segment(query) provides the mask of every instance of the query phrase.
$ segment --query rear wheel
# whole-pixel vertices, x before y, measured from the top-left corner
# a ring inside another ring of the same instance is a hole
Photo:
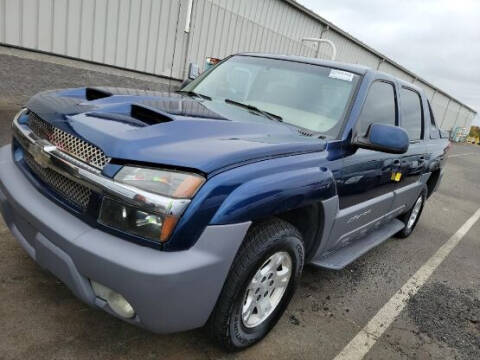
[[[275,219],[257,225],[249,231],[243,244],[236,257],[215,308],[209,320],[208,327],[215,340],[226,349],[231,351],[240,350],[252,345],[262,339],[276,323],[283,313],[291,299],[303,268],[304,258],[304,249],[301,236],[297,230],[289,223],[279,219]]]
[[[403,214],[400,218],[405,224],[404,229],[397,233],[395,236],[399,238],[405,238],[410,236],[417,224],[423,210],[424,205],[426,198],[426,191],[424,190],[419,196],[412,207],[407,213]]]

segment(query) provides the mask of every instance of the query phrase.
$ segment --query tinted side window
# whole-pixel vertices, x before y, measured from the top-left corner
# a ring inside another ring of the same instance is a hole
[[[419,94],[415,91],[405,88],[401,88],[401,101],[402,121],[401,126],[407,131],[410,140],[417,140],[421,139],[422,135],[422,114],[421,99]]]
[[[360,134],[365,134],[370,124],[375,123],[379,123],[391,125],[396,125],[396,113],[395,94],[393,85],[389,83],[381,81],[376,81],[371,86],[361,113],[359,119],[359,128]]]

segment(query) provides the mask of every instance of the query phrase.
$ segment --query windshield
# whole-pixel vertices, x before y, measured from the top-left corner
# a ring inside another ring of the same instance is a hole
[[[313,131],[333,136],[337,136],[350,101],[359,78],[356,74],[326,67],[297,62],[248,56],[234,56],[214,68],[186,86],[182,91],[192,91],[209,97],[213,100],[231,100],[252,106],[269,113],[280,117],[284,122]]]

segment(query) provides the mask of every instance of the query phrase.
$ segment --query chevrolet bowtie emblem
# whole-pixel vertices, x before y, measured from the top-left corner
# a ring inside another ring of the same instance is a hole
[[[37,164],[43,168],[47,168],[49,166],[50,162],[50,152],[56,149],[56,147],[54,146],[47,146],[35,145],[30,147],[30,152],[34,159]]]

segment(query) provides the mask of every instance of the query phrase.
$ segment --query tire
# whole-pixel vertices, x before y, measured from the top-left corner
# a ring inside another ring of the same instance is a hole
[[[424,189],[417,198],[411,209],[407,212],[398,218],[405,223],[405,227],[394,236],[400,238],[406,238],[410,236],[415,228],[417,224],[422,213],[423,209],[426,199],[426,194],[428,193]],[[412,214],[417,211],[416,215],[414,219],[412,219]],[[416,208],[419,201],[421,202],[419,208]]]
[[[243,243],[237,254],[216,305],[207,324],[207,328],[214,340],[227,351],[238,351],[250,346],[261,340],[273,327],[282,315],[290,301],[297,286],[304,264],[304,247],[301,236],[297,229],[288,222],[278,219],[272,219],[254,226],[249,230]],[[278,301],[269,311],[262,311],[269,307],[262,305],[266,302],[273,304]],[[281,265],[276,267],[272,265],[281,261]],[[290,265],[290,274],[287,279],[289,263]],[[262,298],[257,302],[259,296]],[[251,308],[250,313],[247,308]]]

